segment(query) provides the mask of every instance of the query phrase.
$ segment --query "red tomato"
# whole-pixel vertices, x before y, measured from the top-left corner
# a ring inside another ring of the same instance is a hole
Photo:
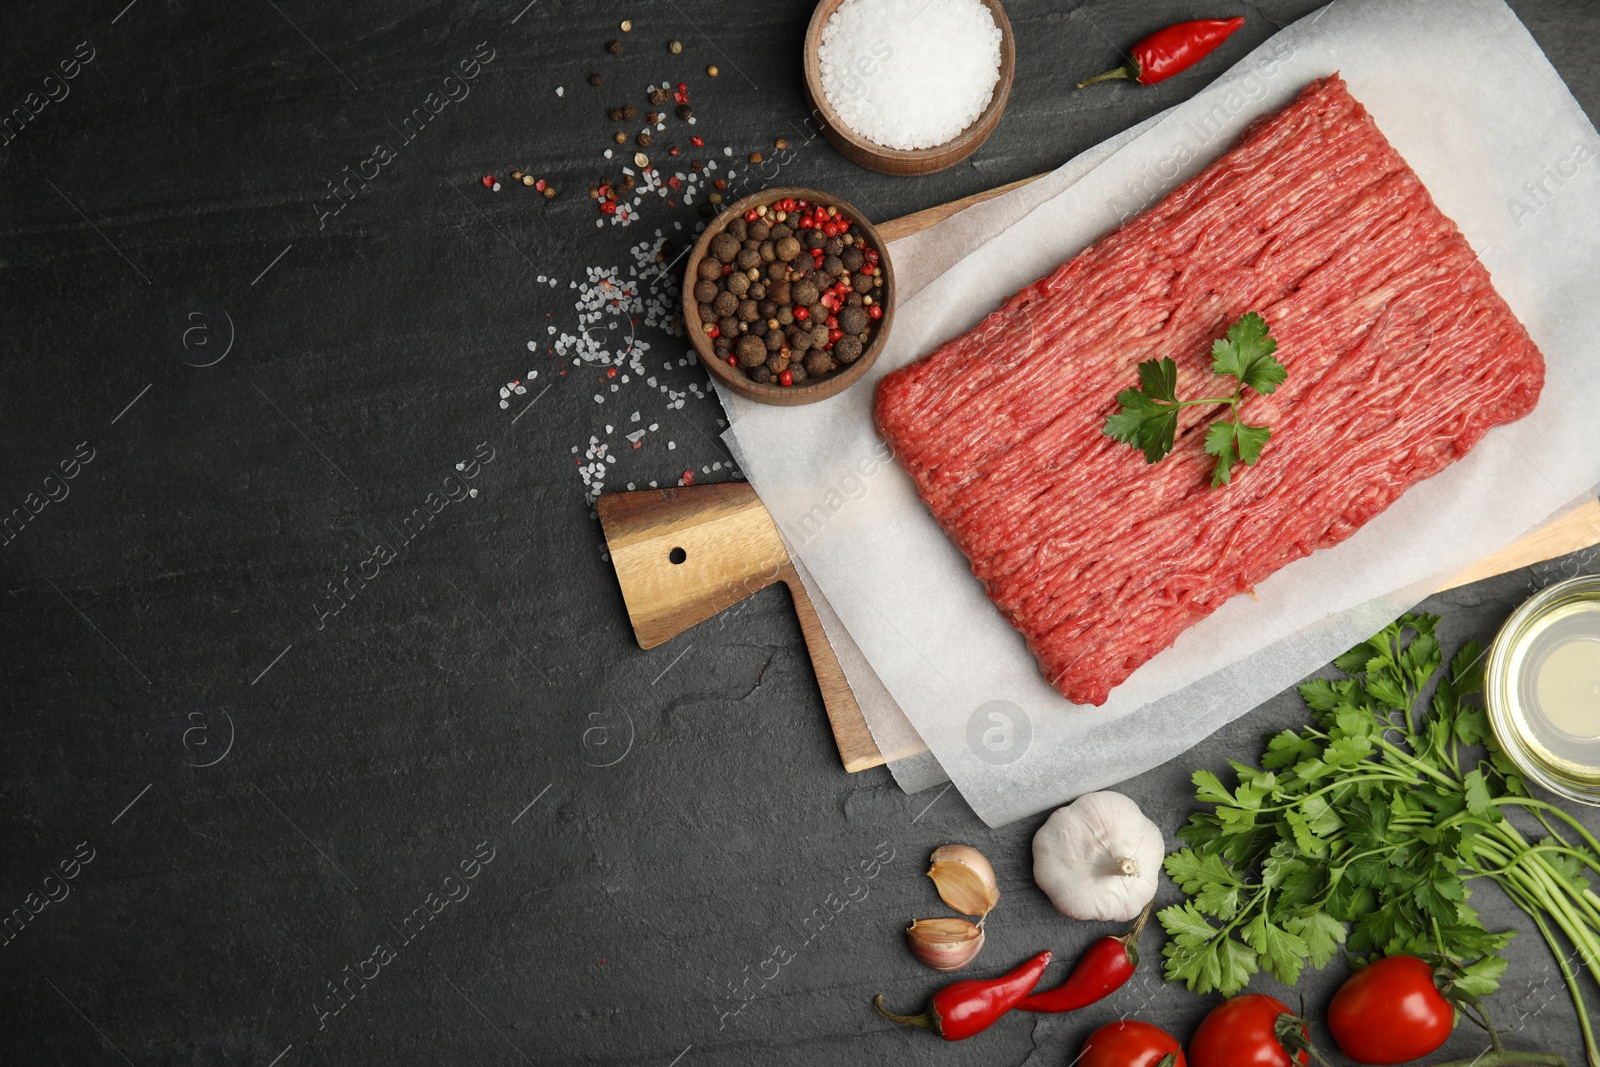
[[[1247,994],[1230,999],[1210,1012],[1202,1022],[1190,1041],[1189,1051],[1193,1067],[1290,1067],[1294,1064],[1306,1067],[1309,1061],[1306,1052],[1301,1051],[1292,1059],[1275,1034],[1275,1026],[1280,1016],[1294,1014],[1287,1006],[1273,997],[1263,994]]]
[[[1121,1020],[1102,1027],[1091,1034],[1084,1044],[1074,1067],[1155,1067],[1166,1054],[1176,1054],[1176,1067],[1187,1067],[1185,1056],[1177,1040],[1163,1030],[1151,1024],[1135,1020]]]
[[[1454,1026],[1455,1010],[1436,988],[1431,965],[1413,956],[1394,956],[1378,960],[1352,975],[1336,993],[1328,1009],[1328,1026],[1341,1050],[1354,1062],[1372,1065],[1394,1065],[1417,1059],[1435,1051],[1447,1040]]]

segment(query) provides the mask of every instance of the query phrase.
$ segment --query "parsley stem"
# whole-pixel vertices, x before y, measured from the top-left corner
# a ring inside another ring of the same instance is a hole
[[[1514,882],[1536,900],[1567,934],[1579,952],[1588,970],[1600,981],[1600,944],[1596,940],[1593,930],[1600,915],[1588,918],[1578,913],[1571,892],[1550,875],[1548,868],[1542,861],[1536,859],[1525,865],[1520,864],[1521,856],[1508,856],[1509,861],[1503,874],[1491,876],[1506,889],[1508,882]],[[1503,846],[1496,847],[1486,840],[1483,844],[1504,855]]]
[[[1509,805],[1528,808],[1538,812],[1553,814],[1579,834],[1586,844],[1598,854],[1600,854],[1600,843],[1581,823],[1557,806],[1532,798],[1522,798],[1506,797],[1495,801],[1500,805]]]
[[[1179,407],[1203,405],[1225,405],[1236,408],[1241,397],[1236,393],[1233,397],[1213,398],[1206,398],[1176,401],[1175,406]]]
[[[1600,863],[1589,855],[1569,847],[1554,845],[1537,844],[1531,846],[1511,862],[1519,862],[1524,858],[1531,857],[1542,854],[1551,854],[1568,856],[1600,874]],[[1595,921],[1600,924],[1600,911],[1596,911],[1591,903],[1578,898],[1593,912]],[[1586,891],[1586,895],[1593,896],[1592,891]]]
[[[1497,825],[1495,829],[1499,836],[1511,842],[1513,847],[1524,850],[1532,847],[1508,820]],[[1592,889],[1585,889],[1578,897],[1596,916],[1600,921],[1600,897],[1595,894]],[[1529,800],[1533,804],[1542,804],[1542,802]],[[1580,826],[1578,827],[1587,836],[1587,831]],[[1563,815],[1558,809],[1552,809]]]
[[[1343,778],[1331,784],[1304,795],[1294,801],[1281,805],[1261,807],[1255,810],[1259,813],[1266,813],[1290,810],[1301,807],[1308,801],[1329,792],[1368,782],[1396,782],[1401,784],[1412,785],[1416,783],[1416,777],[1393,773],[1384,774],[1367,774]]]
[[[1380,735],[1374,738],[1375,743],[1386,751],[1397,761],[1459,792],[1462,788],[1462,782],[1415,758]]]
[[[1600,1050],[1596,1046],[1594,1035],[1577,981],[1564,952],[1543,916],[1532,900],[1520,892],[1511,892],[1508,886],[1508,894],[1516,904],[1530,916],[1544,937],[1556,961],[1566,983],[1575,1006],[1584,1040],[1586,1053],[1591,1065],[1600,1065]]]

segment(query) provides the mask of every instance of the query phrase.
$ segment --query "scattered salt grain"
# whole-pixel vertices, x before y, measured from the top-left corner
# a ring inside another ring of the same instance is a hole
[[[824,94],[846,126],[879,145],[905,150],[933,147],[948,142],[974,122],[989,104],[999,79],[1001,32],[981,0],[844,0],[824,26],[818,57]]]

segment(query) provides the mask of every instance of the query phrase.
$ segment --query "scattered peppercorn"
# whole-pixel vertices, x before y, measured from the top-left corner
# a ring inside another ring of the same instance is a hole
[[[714,65],[709,65],[706,70],[707,75],[714,78],[719,76],[719,69]]]
[[[649,147],[651,143],[652,139],[648,132],[642,131],[637,136],[636,141],[640,147]]]
[[[681,41],[674,39],[669,42],[668,47],[669,52],[674,55],[679,54],[684,50]]]
[[[635,108],[631,103],[622,107],[622,119],[626,121],[631,121],[635,118],[637,113]]]
[[[623,33],[631,32],[633,25],[631,20],[623,20],[620,24],[619,28]]]
[[[648,156],[642,152],[637,152],[633,159],[635,165],[641,169],[649,167],[650,163]]]
[[[591,86],[598,87],[603,86],[603,78],[601,74],[597,73],[591,73],[588,77],[588,81]]]
[[[613,122],[619,122],[623,120],[623,109],[620,107],[612,107],[607,110],[608,119]]]
[[[694,115],[689,105],[685,104],[681,104],[676,109],[676,114],[678,119],[686,121]]]
[[[663,116],[658,112],[649,112],[646,117],[647,123],[653,126],[661,122]]]
[[[531,175],[524,174],[521,179],[521,180],[525,186],[530,186],[534,184],[535,180]]]
[[[613,138],[615,143],[620,144],[624,144],[627,140],[627,136],[625,132],[619,130],[614,133]]]
[[[751,153],[748,158],[748,161],[753,164],[759,164],[763,159],[762,153],[756,151]]]
[[[552,199],[558,194],[555,188],[547,185],[543,191],[543,196],[547,199]]]
[[[785,139],[780,137],[775,140],[774,147],[780,151],[788,149],[789,145],[788,141]]]
[[[606,43],[605,48],[607,52],[613,55],[621,54],[623,49],[620,40],[611,40]]]
[[[648,95],[650,103],[657,106],[665,104],[669,98],[668,92],[664,89],[657,87],[652,89]]]

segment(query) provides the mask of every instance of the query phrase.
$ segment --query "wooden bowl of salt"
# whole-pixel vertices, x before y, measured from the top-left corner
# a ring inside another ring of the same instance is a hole
[[[970,156],[996,128],[1007,103],[1015,73],[1015,45],[1011,25],[999,0],[927,0],[906,19],[897,0],[820,0],[810,21],[804,44],[804,81],[808,106],[826,138],[845,157],[869,169],[892,175],[922,175],[945,169]],[[998,74],[990,74],[994,32],[998,30]],[[986,104],[982,103],[988,78],[993,80]],[[992,30],[981,17],[984,10],[993,22]],[[918,80],[912,72],[919,66],[924,76]],[[939,75],[928,92],[931,72]]]

